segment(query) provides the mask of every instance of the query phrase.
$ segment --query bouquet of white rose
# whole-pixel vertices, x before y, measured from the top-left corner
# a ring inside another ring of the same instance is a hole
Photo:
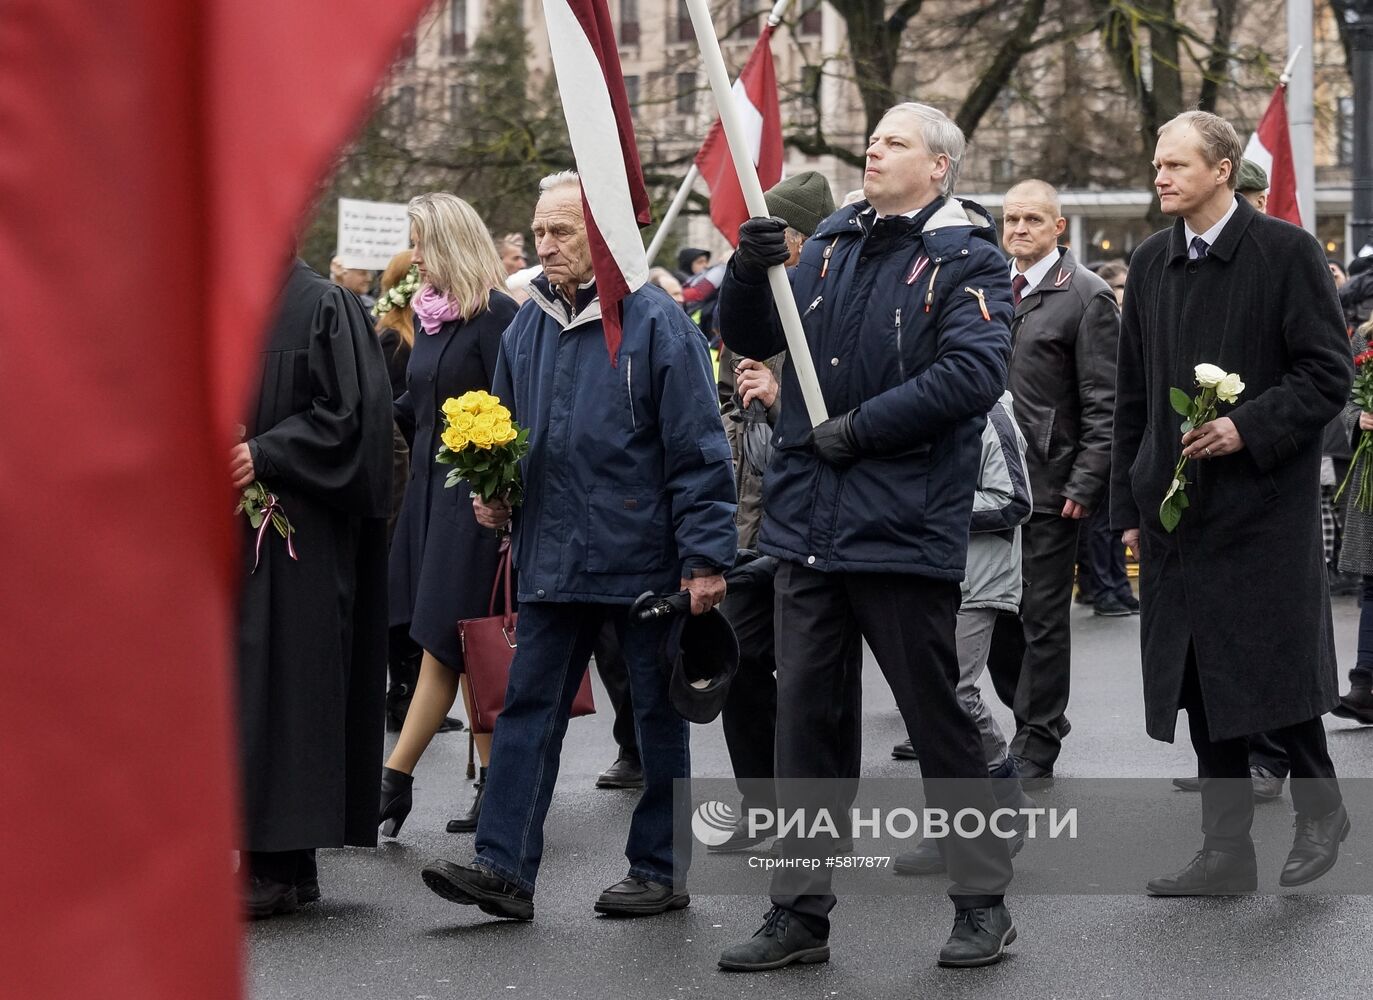
[[[1194,372],[1195,382],[1201,391],[1193,398],[1177,386],[1170,389],[1170,401],[1173,409],[1184,418],[1180,428],[1184,434],[1216,418],[1218,402],[1235,403],[1245,387],[1238,374],[1227,372],[1215,365],[1203,363],[1196,366]],[[1177,526],[1184,510],[1189,504],[1185,491],[1188,482],[1184,469],[1189,459],[1185,456],[1180,456],[1175,468],[1173,479],[1159,509],[1160,520],[1165,530],[1171,533]]]

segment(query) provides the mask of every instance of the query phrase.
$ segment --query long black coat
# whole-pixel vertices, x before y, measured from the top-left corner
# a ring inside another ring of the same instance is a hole
[[[238,642],[240,732],[245,792],[245,850],[266,851],[376,844],[386,658],[386,530],[392,457],[392,401],[382,351],[360,299],[297,262],[290,273],[279,313],[262,358],[261,386],[256,408],[248,422],[248,441],[259,481],[277,494],[293,527],[298,561],[289,559],[284,541],[270,528],[262,544],[260,567],[253,573],[255,533],[243,523],[243,575]]]
[[[1188,643],[1194,646],[1209,730],[1215,740],[1251,734],[1319,717],[1337,702],[1336,664],[1318,510],[1322,427],[1345,405],[1353,370],[1333,282],[1318,243],[1300,228],[1259,214],[1241,198],[1235,212],[1204,260],[1189,262],[1182,220],[1145,241],[1132,258],[1124,307],[1119,357],[1112,477],[1112,523],[1116,529],[1140,528],[1143,671],[1147,730],[1154,739],[1172,741]],[[1236,454],[1189,463],[1188,506],[1175,533],[1164,533],[1157,513],[1181,450],[1178,418],[1169,405],[1170,386],[1196,394],[1193,368],[1204,361],[1240,375],[1246,386],[1236,406],[1220,405],[1220,415],[1232,418],[1246,446]]]
[[[430,336],[417,325],[407,376],[407,391],[396,403],[397,422],[412,441],[410,472],[390,555],[391,625],[408,625],[411,638],[452,670],[463,668],[457,621],[486,615],[498,557],[497,533],[476,524],[469,488],[464,482],[447,489],[444,485],[450,466],[436,463],[442,429],[441,403],[471,390],[491,390],[502,334],[518,310],[512,298],[496,291],[487,310],[470,321],[452,321]]]

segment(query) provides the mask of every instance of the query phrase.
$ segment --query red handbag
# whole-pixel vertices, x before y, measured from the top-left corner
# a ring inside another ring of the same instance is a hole
[[[511,665],[517,645],[516,633],[518,616],[513,610],[511,575],[512,564],[510,541],[506,536],[501,543],[501,557],[493,583],[488,617],[459,621],[458,629],[472,703],[471,732],[481,734],[491,733],[504,706]],[[595,713],[589,670],[585,670],[571,709],[572,718]],[[497,597],[503,593],[504,611],[497,613]]]

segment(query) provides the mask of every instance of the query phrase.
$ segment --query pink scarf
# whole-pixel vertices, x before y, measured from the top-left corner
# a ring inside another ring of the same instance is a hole
[[[462,311],[460,305],[447,295],[439,292],[432,286],[426,283],[412,299],[411,305],[426,334],[432,335],[438,332],[443,324],[462,317]]]

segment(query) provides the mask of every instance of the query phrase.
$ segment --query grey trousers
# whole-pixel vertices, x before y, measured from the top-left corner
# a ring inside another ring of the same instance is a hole
[[[956,689],[957,698],[975,723],[981,740],[989,771],[993,771],[1003,766],[1008,754],[1008,745],[990,710],[981,695],[977,682],[986,666],[994,626],[998,612],[991,608],[968,608],[958,611],[956,626],[956,642],[959,665],[959,676]]]

